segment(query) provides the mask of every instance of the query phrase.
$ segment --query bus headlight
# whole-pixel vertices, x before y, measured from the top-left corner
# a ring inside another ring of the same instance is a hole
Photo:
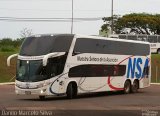
[[[44,89],[40,91],[41,94],[45,93],[46,89]]]
[[[43,87],[43,84],[39,84],[38,86],[37,84],[37,88],[39,88]]]
[[[46,82],[42,85],[45,86],[50,85],[52,83],[50,82]]]
[[[38,86],[37,84],[37,88],[40,88],[48,85],[52,83],[48,82],[45,82],[44,83],[40,83]]]

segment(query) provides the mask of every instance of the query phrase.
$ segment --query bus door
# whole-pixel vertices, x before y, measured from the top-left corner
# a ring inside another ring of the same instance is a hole
[[[66,60],[66,55],[61,56],[52,58],[51,57],[48,61],[48,63],[46,69],[47,67],[48,76],[53,80],[52,84],[53,82],[51,89],[55,91],[55,93],[59,93],[64,92],[64,80],[63,75],[64,67]]]

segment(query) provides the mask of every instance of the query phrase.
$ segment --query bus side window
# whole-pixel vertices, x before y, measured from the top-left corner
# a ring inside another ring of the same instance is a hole
[[[85,73],[86,70],[84,66],[82,65],[78,66],[77,66],[70,68],[69,73],[68,72],[69,77],[85,77],[86,75],[86,71]]]
[[[119,75],[119,67],[118,66],[114,66],[114,76]]]
[[[158,36],[158,43],[160,43],[160,36]]]
[[[121,76],[125,75],[126,70],[126,66],[124,65],[118,65],[114,66],[114,74],[112,75],[117,76]]]
[[[108,75],[108,67],[106,66],[104,66],[104,70],[102,71],[104,71],[104,75]]]
[[[63,72],[66,59],[66,55],[57,57],[53,58],[50,58],[47,65],[48,71],[48,75],[52,77],[56,76],[62,73]]]

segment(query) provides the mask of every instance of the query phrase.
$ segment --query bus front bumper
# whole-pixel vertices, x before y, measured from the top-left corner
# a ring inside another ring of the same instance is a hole
[[[43,96],[48,95],[48,91],[47,88],[42,87],[44,88],[32,89],[21,89],[17,87],[15,87],[15,93],[18,95],[42,95]]]

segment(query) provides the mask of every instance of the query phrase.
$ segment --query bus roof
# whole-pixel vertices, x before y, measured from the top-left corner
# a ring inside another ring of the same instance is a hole
[[[57,34],[52,33],[54,34],[39,34],[31,36],[32,37],[36,37],[51,36],[56,36],[54,35],[58,36],[62,36],[60,35],[67,36],[73,36],[77,38],[83,38],[98,39],[106,40],[117,41],[127,42],[138,43],[145,44],[149,44],[149,42],[140,41],[136,40],[130,40],[115,38],[105,37],[97,36],[93,36],[78,34],[64,34],[66,33],[59,34],[55,33]]]
[[[89,36],[76,34],[75,36],[78,38],[85,38],[98,39],[107,40],[116,41],[129,42],[136,43],[149,44],[149,42],[139,41],[133,40],[129,40],[116,38],[103,37],[97,36]]]

